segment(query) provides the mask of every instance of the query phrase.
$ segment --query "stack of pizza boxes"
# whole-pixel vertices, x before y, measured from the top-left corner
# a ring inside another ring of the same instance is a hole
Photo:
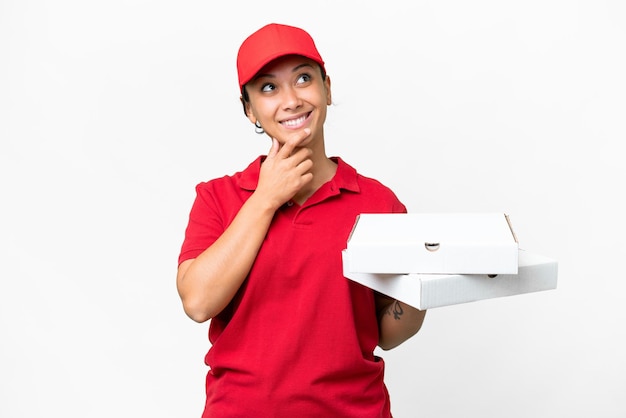
[[[357,217],[345,249],[342,253],[344,276],[389,296],[422,310],[494,298],[555,289],[557,284],[558,264],[555,260],[520,249],[509,217],[503,213],[396,213],[392,214],[362,214]]]

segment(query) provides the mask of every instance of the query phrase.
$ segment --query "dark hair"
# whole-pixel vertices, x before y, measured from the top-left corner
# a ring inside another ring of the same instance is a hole
[[[247,118],[246,106],[246,102],[247,104],[249,101],[249,95],[246,89],[247,84],[242,87],[241,96],[241,101],[243,108],[244,114]],[[327,74],[322,66],[318,64],[322,78],[325,82]]]

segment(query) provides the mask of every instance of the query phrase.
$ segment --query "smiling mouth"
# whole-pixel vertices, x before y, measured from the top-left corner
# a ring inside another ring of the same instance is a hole
[[[304,123],[309,116],[310,112],[295,119],[293,119],[286,120],[279,122],[284,126],[290,128],[295,128],[299,127],[304,124]]]

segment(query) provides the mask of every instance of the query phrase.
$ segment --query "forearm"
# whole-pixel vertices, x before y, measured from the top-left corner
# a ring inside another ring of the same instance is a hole
[[[266,200],[253,194],[244,204],[235,218],[225,231],[212,245],[196,258],[185,262],[180,265],[177,277],[177,285],[184,309],[188,316],[198,322],[203,322],[217,315],[230,302],[248,274],[253,264],[271,223],[275,210]]]
[[[379,345],[382,349],[387,350],[396,347],[417,333],[421,327],[425,317],[426,311],[422,311],[396,300],[387,299],[391,301],[385,305],[379,312]]]

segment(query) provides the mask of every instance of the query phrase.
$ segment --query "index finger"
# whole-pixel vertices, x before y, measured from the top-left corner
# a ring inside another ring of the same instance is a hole
[[[308,127],[302,130],[302,131],[290,136],[285,142],[279,151],[279,154],[285,157],[287,157],[291,155],[295,148],[297,148],[303,141],[309,137],[311,131]]]

